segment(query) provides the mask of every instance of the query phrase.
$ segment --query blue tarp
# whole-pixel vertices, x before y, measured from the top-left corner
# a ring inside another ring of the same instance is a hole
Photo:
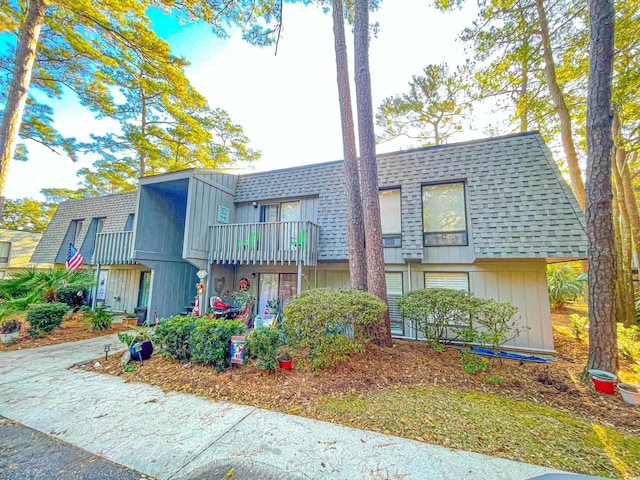
[[[543,357],[534,356],[502,351],[496,353],[496,352],[490,349],[472,346],[471,349],[474,352],[480,355],[502,358],[532,362],[543,363],[549,363],[553,361],[553,358]]]

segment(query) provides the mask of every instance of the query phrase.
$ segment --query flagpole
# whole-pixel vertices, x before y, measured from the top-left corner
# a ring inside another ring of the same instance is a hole
[[[96,276],[95,285],[93,289],[92,302],[91,310],[94,312],[96,311],[97,298],[97,294],[99,286],[98,284],[100,276],[101,265],[97,264]]]

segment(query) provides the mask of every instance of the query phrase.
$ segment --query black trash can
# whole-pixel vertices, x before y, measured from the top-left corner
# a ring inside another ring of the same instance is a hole
[[[133,310],[137,316],[137,325],[140,326],[144,324],[145,324],[147,317],[147,307],[137,307]]]

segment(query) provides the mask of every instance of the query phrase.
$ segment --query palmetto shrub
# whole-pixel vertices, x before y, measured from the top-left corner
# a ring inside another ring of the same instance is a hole
[[[584,295],[585,289],[585,281],[581,279],[579,271],[570,265],[566,264],[562,266],[554,265],[548,265],[546,276],[551,307],[562,308],[566,303],[579,301]]]

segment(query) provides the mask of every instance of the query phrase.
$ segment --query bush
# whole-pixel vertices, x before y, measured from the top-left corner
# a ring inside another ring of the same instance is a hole
[[[435,346],[457,339],[462,329],[470,327],[472,317],[479,304],[479,300],[467,291],[440,288],[428,288],[408,292],[395,301],[400,311],[402,317],[414,323],[415,327]]]
[[[190,349],[192,362],[209,365],[215,368],[219,372],[230,366],[230,342],[232,336],[241,335],[245,334],[246,327],[242,321],[222,319],[203,319],[192,331],[190,337]]]
[[[173,316],[162,320],[154,332],[154,340],[159,347],[163,349],[164,354],[170,358],[181,360],[191,360],[190,338],[191,334],[198,324],[203,322],[203,320],[192,316]]]
[[[571,325],[570,323],[571,331],[572,335],[577,339],[581,338],[582,336],[586,335],[587,331],[586,329],[588,325],[588,317],[583,317],[577,314],[571,314],[570,317]]]
[[[42,304],[27,311],[27,319],[30,324],[28,331],[29,335],[34,338],[40,338],[58,327],[62,322],[65,316],[69,311],[68,305],[61,303],[54,303],[50,304]]]
[[[251,332],[247,340],[247,350],[250,357],[256,359],[256,364],[268,371],[274,370],[277,363],[276,354],[278,348],[281,344],[281,333],[279,329],[270,327],[259,327]]]
[[[561,308],[567,303],[577,301],[583,297],[585,289],[585,281],[580,278],[580,273],[570,265],[565,264],[561,267],[554,265],[548,265],[546,274],[550,303],[552,307]]]
[[[467,340],[476,341],[484,345],[489,346],[497,353],[503,344],[518,337],[522,333],[522,329],[519,323],[520,318],[515,318],[518,310],[515,306],[509,303],[500,303],[493,300],[480,300],[474,314],[473,321],[473,328],[467,330],[465,337]]]
[[[310,362],[314,370],[331,365],[346,358],[350,353],[363,350],[367,339],[366,329],[378,322],[378,316],[386,309],[386,305],[376,297],[368,293],[355,290],[344,290],[314,289],[303,292],[292,299],[284,308],[282,326],[288,342],[294,348],[307,348],[303,362]]]
[[[619,323],[617,324],[618,330],[618,346],[619,354],[621,357],[633,362],[640,361],[640,328],[636,325],[626,328],[623,324]]]
[[[113,314],[109,312],[103,307],[97,307],[95,312],[89,311],[83,311],[83,318],[84,322],[89,326],[89,330],[96,331],[106,330],[110,328],[112,323],[113,318]]]

